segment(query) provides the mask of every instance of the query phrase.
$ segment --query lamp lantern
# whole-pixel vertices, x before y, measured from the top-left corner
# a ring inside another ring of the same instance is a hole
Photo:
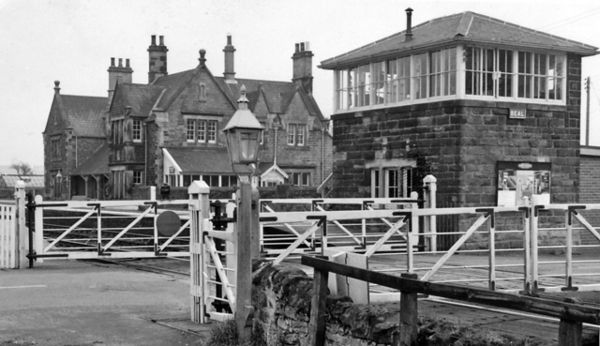
[[[238,108],[223,130],[226,136],[228,152],[232,163],[234,172],[238,174],[248,174],[248,172],[239,168],[240,165],[247,165],[256,164],[258,160],[258,156],[260,135],[264,128],[259,122],[254,115],[248,108],[249,101],[246,96],[246,89],[243,85],[240,89],[241,96],[238,100]]]

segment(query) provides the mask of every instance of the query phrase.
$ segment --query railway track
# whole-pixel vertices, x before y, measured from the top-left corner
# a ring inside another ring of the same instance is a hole
[[[147,258],[145,259],[93,259],[88,261],[94,261],[94,262],[118,265],[139,270],[162,274],[170,274],[185,277],[190,277],[189,266],[189,260],[185,259],[167,258]]]

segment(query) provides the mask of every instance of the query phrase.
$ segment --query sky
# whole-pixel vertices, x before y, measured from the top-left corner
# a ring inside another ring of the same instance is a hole
[[[434,18],[466,11],[472,11],[595,46],[600,48],[600,2],[596,0],[551,1],[503,0],[452,1],[348,0],[130,0],[126,1],[106,0],[0,0],[0,166],[22,161],[34,165],[43,165],[43,144],[42,137],[52,100],[54,80],[60,80],[61,94],[107,96],[109,58],[131,58],[134,83],[147,83],[148,55],[147,50],[151,35],[164,35],[168,50],[168,71],[172,73],[197,67],[199,49],[206,49],[207,65],[214,75],[221,76],[223,71],[223,50],[227,34],[232,34],[235,49],[235,68],[237,77],[289,81],[292,77],[292,56],[295,43],[308,41],[313,52],[314,95],[326,117],[332,113],[333,89],[333,73],[316,67],[321,61],[403,30],[405,26],[405,8],[413,8],[413,26]],[[590,144],[600,146],[600,56],[583,59],[583,77],[591,76],[592,82]]]

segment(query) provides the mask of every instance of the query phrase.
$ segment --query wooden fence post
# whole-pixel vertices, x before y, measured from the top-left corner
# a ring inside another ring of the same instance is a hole
[[[190,281],[191,303],[191,320],[196,323],[205,323],[205,295],[203,270],[204,266],[204,244],[203,229],[204,219],[209,218],[210,209],[209,202],[209,186],[203,181],[195,181],[188,187],[190,214],[191,221],[190,230],[190,272],[191,276]]]
[[[417,345],[418,327],[418,313],[417,292],[401,291],[400,304],[400,332],[398,345],[403,346],[412,346]],[[411,273],[402,273],[400,277],[408,279],[417,279],[417,274]]]
[[[328,290],[328,280],[329,272],[316,269],[314,269],[313,290],[313,294],[311,302],[311,308],[309,326],[308,325],[309,336],[308,345],[315,346],[321,346],[325,344],[326,334],[326,301]]]
[[[582,322],[576,322],[565,319],[561,319],[559,326],[559,346],[582,346]]]

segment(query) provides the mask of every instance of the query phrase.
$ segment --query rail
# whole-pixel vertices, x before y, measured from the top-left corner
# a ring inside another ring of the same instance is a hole
[[[311,307],[309,326],[309,345],[325,345],[326,317],[326,300],[329,274],[334,273],[362,281],[371,282],[400,291],[400,314],[399,345],[413,345],[417,343],[418,321],[418,294],[424,294],[468,302],[477,303],[495,307],[501,307],[523,312],[533,313],[560,319],[558,338],[560,346],[577,346],[582,344],[582,330],[583,322],[600,326],[600,308],[562,302],[549,299],[523,296],[450,284],[433,283],[417,280],[416,274],[406,273],[399,277],[358,268],[308,256],[302,256],[301,264],[314,268],[313,295]]]

